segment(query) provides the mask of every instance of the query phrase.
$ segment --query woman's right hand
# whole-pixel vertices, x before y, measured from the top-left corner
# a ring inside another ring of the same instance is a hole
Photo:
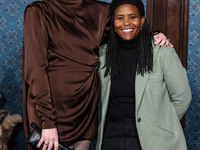
[[[54,150],[58,150],[59,143],[58,142],[58,135],[57,128],[54,128],[50,129],[42,129],[41,138],[38,144],[37,143],[37,148],[41,148],[39,147],[43,144],[41,143],[44,143],[42,149],[43,150],[51,150],[53,147],[54,145]]]

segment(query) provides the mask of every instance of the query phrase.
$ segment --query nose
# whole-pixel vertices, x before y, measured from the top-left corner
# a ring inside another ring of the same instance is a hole
[[[124,21],[124,25],[126,26],[130,25],[130,20],[127,18],[125,18]]]

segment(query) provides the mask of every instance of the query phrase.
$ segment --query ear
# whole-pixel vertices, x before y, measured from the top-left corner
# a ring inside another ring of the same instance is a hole
[[[142,28],[145,21],[145,17],[143,16],[141,19],[141,24],[140,28]]]

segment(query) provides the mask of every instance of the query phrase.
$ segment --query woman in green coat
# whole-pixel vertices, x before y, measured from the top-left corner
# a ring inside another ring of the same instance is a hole
[[[108,44],[103,46],[99,52],[100,61],[99,68],[99,73],[101,81],[101,116],[98,133],[97,145],[96,149],[99,150],[187,150],[184,134],[179,120],[181,119],[188,107],[191,100],[191,93],[186,72],[181,63],[175,51],[172,47],[162,47],[153,45],[153,34],[146,22],[144,15],[144,6],[141,0],[113,0],[110,7],[111,13],[111,30]]]

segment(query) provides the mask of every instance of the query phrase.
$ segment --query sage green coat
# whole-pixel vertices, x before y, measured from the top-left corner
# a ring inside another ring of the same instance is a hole
[[[187,77],[186,71],[183,67],[174,49],[168,46],[167,48],[157,46],[153,48],[153,72],[147,73],[143,76],[139,75],[136,75],[135,88],[135,92],[136,96],[135,101],[136,113],[135,111],[136,124],[141,145],[143,150],[187,150],[184,134],[179,120],[181,119],[188,107],[190,103],[191,99],[191,92]],[[104,129],[106,115],[108,106],[110,90],[111,83],[110,76],[104,77],[104,75],[106,68],[104,67],[105,63],[105,59],[106,53],[105,49],[106,45],[105,45],[100,48],[99,52],[100,52],[99,56],[100,60],[99,69],[99,74],[101,82],[101,93],[100,97],[101,105],[101,117],[98,130],[98,136],[96,150],[101,150],[103,133]]]

